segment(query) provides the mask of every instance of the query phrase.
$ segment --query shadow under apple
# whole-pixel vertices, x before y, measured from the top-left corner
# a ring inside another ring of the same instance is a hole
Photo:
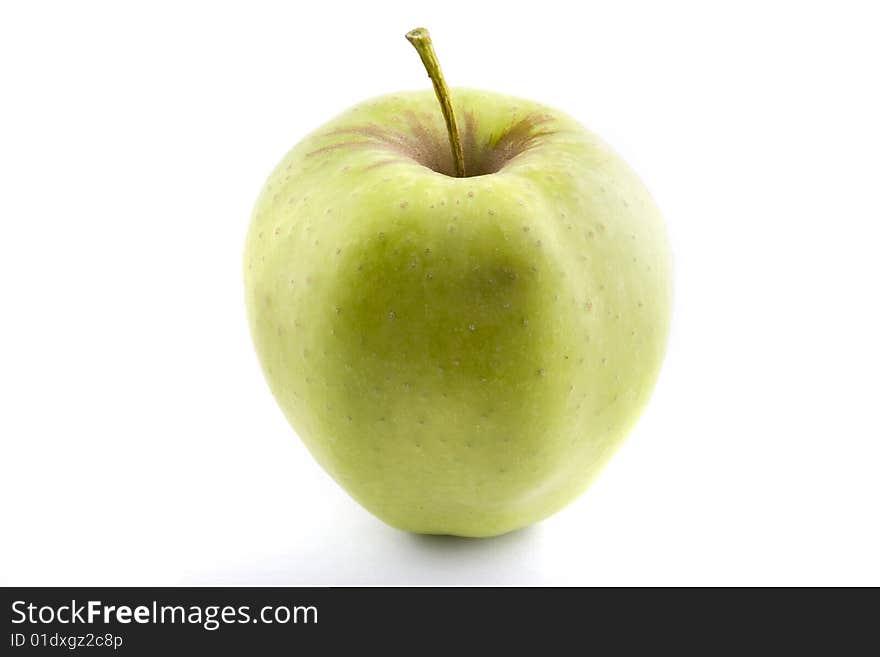
[[[356,526],[349,525],[348,531],[331,531],[323,537],[305,537],[287,552],[189,575],[183,579],[186,584],[268,585],[527,585],[554,584],[541,575],[541,528],[533,526],[492,538],[465,538],[443,535],[415,535],[394,530],[369,518]]]

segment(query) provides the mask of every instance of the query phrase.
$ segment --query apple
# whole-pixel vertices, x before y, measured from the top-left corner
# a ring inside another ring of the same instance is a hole
[[[447,88],[425,29],[407,34],[421,56],[435,89],[387,95],[355,106],[306,137],[285,156],[266,182],[252,214],[244,257],[245,294],[250,328],[262,370],[280,407],[313,456],[350,495],[387,524],[411,532],[468,536],[495,536],[547,518],[584,491],[628,433],[650,396],[663,360],[670,321],[672,286],[670,250],[662,217],[637,175],[604,143],[564,113],[535,102],[484,91]]]

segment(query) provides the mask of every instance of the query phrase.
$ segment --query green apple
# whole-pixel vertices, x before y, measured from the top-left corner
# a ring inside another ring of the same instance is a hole
[[[671,312],[671,259],[663,220],[642,182],[609,147],[567,115],[542,104],[485,91],[446,88],[424,30],[408,34],[422,56],[436,89],[388,95],[355,106],[298,143],[269,177],[253,211],[244,258],[246,305],[256,352],[276,401],[317,461],[357,501],[391,526],[418,533],[491,536],[523,527],[551,515],[582,493],[629,431],[649,398],[664,357]]]

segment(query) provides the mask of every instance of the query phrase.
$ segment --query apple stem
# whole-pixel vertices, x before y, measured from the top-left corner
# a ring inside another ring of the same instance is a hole
[[[418,53],[433,85],[446,125],[457,177],[465,177],[465,165],[462,144],[455,118],[449,90],[444,79],[432,42],[429,32],[426,28],[417,28],[410,31],[406,34],[407,40],[412,44]]]

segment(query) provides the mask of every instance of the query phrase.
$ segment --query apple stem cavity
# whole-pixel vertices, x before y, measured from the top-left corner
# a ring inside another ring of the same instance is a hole
[[[464,156],[461,139],[455,118],[450,94],[437,58],[429,32],[426,28],[415,28],[406,34],[407,39],[417,51],[432,83],[444,117],[455,167],[456,176],[461,178],[466,177]]]

